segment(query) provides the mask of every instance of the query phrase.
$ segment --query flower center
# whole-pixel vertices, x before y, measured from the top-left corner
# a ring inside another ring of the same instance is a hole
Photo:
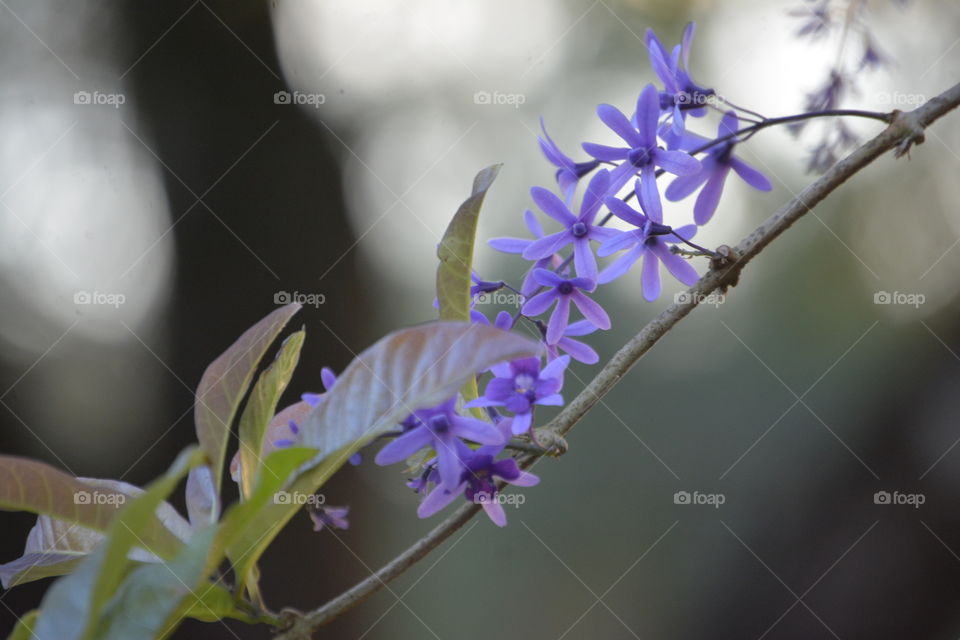
[[[651,155],[649,149],[644,147],[638,147],[630,150],[627,157],[628,161],[633,165],[637,167],[643,167],[647,165],[651,162]]]
[[[574,291],[574,286],[568,281],[563,281],[557,287],[557,289],[561,295],[569,295]]]
[[[429,425],[432,432],[438,435],[441,435],[449,431],[451,425],[449,418],[446,414],[440,414],[429,418]]]
[[[524,394],[531,390],[536,381],[533,375],[527,374],[520,374],[515,377],[515,386],[517,393]]]
[[[582,238],[587,234],[588,230],[587,225],[582,222],[576,222],[570,229],[572,234],[576,238]]]

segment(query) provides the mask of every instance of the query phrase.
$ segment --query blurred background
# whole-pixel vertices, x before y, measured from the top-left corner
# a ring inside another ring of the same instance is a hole
[[[295,320],[309,329],[304,356],[289,395],[318,390],[321,366],[341,370],[355,353],[389,330],[431,319],[436,243],[479,168],[505,162],[481,216],[480,238],[522,234],[529,186],[554,184],[535,141],[541,115],[558,145],[580,160],[579,141],[613,142],[593,110],[602,101],[630,112],[642,85],[653,80],[642,39],[649,26],[671,47],[691,19],[699,24],[690,64],[695,78],[736,102],[770,116],[797,113],[837,59],[837,29],[814,42],[794,37],[820,3],[736,0],[404,2],[384,0],[131,1],[2,0],[0,18],[0,451],[41,459],[77,475],[147,483],[193,440],[192,393],[206,365],[287,293],[315,296]],[[960,429],[955,408],[960,388],[960,182],[960,113],[937,123],[909,159],[882,158],[820,206],[748,267],[722,304],[701,308],[661,341],[571,435],[568,455],[535,466],[542,480],[501,531],[481,517],[384,591],[317,634],[317,638],[701,638],[960,637]],[[324,491],[330,503],[352,505],[350,530],[314,533],[306,514],[297,516],[264,558],[262,588],[271,607],[314,608],[379,567],[440,520],[420,521],[399,469],[365,465],[343,469]],[[874,0],[865,16],[888,67],[859,75],[859,92],[843,105],[875,110],[906,109],[956,83],[960,63],[960,6],[951,0],[902,3]],[[707,246],[734,244],[813,178],[802,170],[819,135],[812,127],[798,140],[779,130],[763,131],[739,152],[776,184],[772,194],[755,193],[731,177],[716,217],[697,239]],[[603,360],[673,299],[673,283],[656,303],[642,302],[638,270],[598,294],[614,320],[614,330],[591,338]],[[0,593],[0,636],[39,602],[49,580]],[[18,557],[34,517],[4,512],[0,529],[0,562]],[[180,628],[176,638],[268,638],[266,627],[195,623]],[[476,264],[483,278],[519,282],[523,262],[480,246]],[[597,369],[578,365],[566,379],[571,398]],[[666,209],[671,224],[691,222],[690,201]],[[878,492],[922,498],[922,505],[886,504]],[[863,137],[879,130],[875,122],[850,124]]]

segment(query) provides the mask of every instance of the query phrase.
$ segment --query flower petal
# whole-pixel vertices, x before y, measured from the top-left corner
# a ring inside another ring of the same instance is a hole
[[[516,254],[520,254],[534,242],[529,239],[506,237],[494,238],[488,240],[488,245],[494,249],[505,253]]]
[[[521,310],[523,314],[529,317],[533,317],[538,316],[545,312],[560,295],[556,289],[552,289],[538,294],[526,301]]]
[[[609,316],[599,304],[579,291],[574,291],[570,297],[585,318],[598,327],[605,330],[611,328],[611,322]]]
[[[629,270],[645,251],[646,247],[641,244],[634,247],[605,268],[598,276],[598,282],[601,284],[606,284],[620,277],[629,271]]]
[[[602,104],[597,107],[596,113],[602,121],[633,148],[639,146],[643,143],[643,139],[624,114],[619,109],[608,104]]]
[[[399,436],[384,446],[377,454],[374,461],[378,465],[384,466],[396,463],[404,460],[429,444],[432,438],[429,430],[423,427],[417,427]]]
[[[420,504],[417,510],[418,517],[423,518],[430,517],[442,509],[447,506],[463,492],[465,485],[462,485],[452,490],[447,489],[442,485],[437,485]]]
[[[523,250],[522,257],[527,260],[539,260],[550,256],[558,251],[574,240],[574,237],[567,229],[553,234],[548,235],[529,244],[527,248]]]
[[[586,153],[598,160],[606,162],[618,162],[626,159],[629,152],[629,148],[617,147],[588,142],[584,142],[581,146]]]
[[[730,165],[739,176],[752,187],[761,191],[771,191],[772,185],[768,179],[759,171],[738,158],[731,157]]]
[[[689,261],[676,254],[672,253],[664,244],[659,243],[651,248],[670,273],[683,284],[690,286],[699,280],[699,275]]]
[[[557,304],[549,320],[546,335],[546,340],[548,344],[555,344],[563,337],[563,333],[568,323],[569,318],[570,296],[559,296]]]
[[[658,298],[661,290],[661,283],[659,271],[659,259],[652,251],[648,251],[644,256],[642,272],[642,286],[644,298],[648,301],[653,301]]]
[[[565,226],[569,226],[575,222],[576,218],[562,200],[549,190],[535,186],[530,189],[531,196],[537,206],[545,213]]]
[[[660,112],[659,93],[653,84],[647,84],[638,98],[636,116],[639,135],[638,143],[633,145],[635,147],[656,148],[656,131]]]

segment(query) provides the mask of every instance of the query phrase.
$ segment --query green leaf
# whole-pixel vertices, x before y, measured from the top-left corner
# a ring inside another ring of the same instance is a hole
[[[33,610],[21,617],[7,640],[31,640],[35,637],[33,630],[40,610]]]
[[[261,621],[248,612],[238,608],[231,592],[220,584],[207,582],[196,589],[184,603],[181,616],[207,622],[215,622],[225,618],[237,619],[252,625]]]
[[[36,640],[89,640],[94,637],[94,629],[106,604],[112,598],[127,572],[131,562],[127,554],[135,544],[143,544],[142,535],[156,518],[155,513],[158,507],[173,490],[191,467],[201,462],[204,455],[197,449],[188,449],[180,455],[165,475],[151,484],[144,492],[127,503],[116,516],[107,533],[107,540],[81,562],[73,573],[56,581],[47,592],[41,604],[41,612],[34,631]]]
[[[502,165],[496,164],[482,170],[475,178],[471,195],[461,205],[449,224],[437,250],[439,261],[436,278],[436,288],[439,305],[440,320],[470,322],[470,294],[473,253],[480,209],[487,191],[496,177]]]
[[[72,571],[80,561],[106,538],[103,533],[69,522],[41,514],[28,535],[23,556],[10,562],[0,565],[0,583],[6,588],[51,576],[63,575]],[[190,524],[168,503],[164,502],[158,507],[156,514],[161,523],[182,542],[188,540],[191,534]],[[98,495],[101,489],[120,492],[129,497],[141,495],[143,490],[133,485],[116,480],[80,478],[92,495]],[[138,547],[130,551],[130,558],[137,561],[156,562],[161,560],[155,555]]]
[[[199,606],[204,601],[197,594],[197,590],[205,580],[206,560],[211,550],[216,532],[216,527],[209,527],[197,533],[178,555],[167,563],[142,565],[129,574],[101,614],[93,638],[97,640],[151,640],[158,637],[164,637],[177,626],[189,606]]]
[[[198,440],[201,448],[209,460],[216,489],[215,494],[219,496],[225,456],[231,426],[240,403],[248,387],[258,364],[269,346],[289,320],[301,307],[295,302],[274,311],[249,329],[222,354],[207,367],[196,391],[195,421]]]
[[[251,493],[260,467],[263,442],[268,425],[273,417],[280,397],[286,388],[294,372],[305,337],[305,332],[301,330],[288,337],[271,365],[262,372],[252,390],[240,419],[239,432],[240,471],[241,475],[240,487],[241,495],[245,498]]]
[[[324,480],[362,446],[381,433],[394,427],[414,410],[434,405],[450,397],[472,376],[498,362],[537,355],[540,345],[528,339],[487,325],[455,322],[433,322],[391,333],[357,356],[338,378],[335,387],[325,395],[324,401],[311,411],[300,426],[300,444],[320,450],[322,456],[313,464],[323,464],[330,472],[321,476]]]
[[[263,462],[257,485],[246,501],[237,504],[227,511],[221,523],[221,533],[217,545],[218,551],[225,552],[233,564],[237,582],[237,594],[242,593],[244,588],[255,592],[255,586],[250,580],[253,569],[263,552],[302,504],[294,500],[286,502],[276,499],[278,492],[286,487],[291,476],[306,462],[316,455],[316,450],[299,447],[291,447],[274,451]],[[287,494],[293,496],[295,492],[300,491],[305,495],[313,494],[313,490],[307,489],[299,483],[286,489]]]
[[[88,481],[78,479],[41,462],[14,457],[0,455],[0,509],[28,511],[49,516],[68,523],[74,523],[95,531],[106,531],[127,499],[125,494],[107,481],[93,481],[102,484],[93,492]],[[143,530],[138,546],[149,547],[151,551],[162,557],[170,557],[182,546],[182,542],[156,516],[152,516]]]
[[[450,222],[438,247],[439,262],[436,277],[436,286],[440,320],[470,322],[471,298],[470,294],[473,256],[478,222],[481,207],[487,191],[497,176],[502,165],[497,163],[484,169],[475,176],[471,195],[460,206]],[[477,378],[473,376],[466,381],[461,390],[465,402],[478,398]],[[483,412],[478,409],[473,409],[474,416],[483,418]]]

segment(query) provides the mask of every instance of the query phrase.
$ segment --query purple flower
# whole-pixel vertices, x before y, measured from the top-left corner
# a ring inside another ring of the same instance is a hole
[[[557,167],[556,177],[558,184],[566,202],[571,201],[580,178],[594,170],[599,165],[599,161],[593,160],[578,163],[562,152],[546,131],[544,122],[541,116],[540,121],[543,137],[538,137],[538,142],[543,153],[549,162]]]
[[[602,170],[597,172],[589,184],[581,203],[580,216],[575,216],[566,205],[555,195],[549,191],[540,187],[532,187],[531,195],[538,207],[548,215],[564,225],[564,230],[538,239],[523,250],[523,257],[528,260],[544,260],[555,254],[568,245],[573,243],[574,263],[577,275],[595,280],[598,273],[596,260],[590,247],[590,240],[600,242],[615,236],[617,232],[593,224],[596,216],[608,191],[609,183],[609,172]]]
[[[558,267],[562,260],[559,256],[556,255],[537,260],[527,273],[521,286],[521,295],[530,296],[538,289],[538,285],[533,279],[532,274],[535,269],[542,268]],[[535,241],[529,239],[506,237],[488,239],[488,243],[493,249],[506,253],[521,254]],[[524,214],[525,223],[532,235],[538,239],[543,238],[545,234],[538,220],[531,210],[526,210]]]
[[[547,344],[557,344],[562,337],[568,325],[571,300],[588,320],[600,329],[609,329],[611,325],[609,317],[600,305],[586,296],[582,291],[593,292],[596,287],[596,282],[585,277],[564,278],[553,272],[543,269],[537,269],[534,273],[535,280],[541,285],[550,289],[538,294],[526,302],[522,308],[522,313],[530,317],[542,314],[556,301],[556,307],[549,320],[546,335]]]
[[[685,29],[681,44],[676,46],[671,55],[650,28],[646,33],[646,40],[652,68],[663,83],[665,90],[659,94],[660,108],[672,114],[672,124],[674,132],[679,133],[684,130],[684,119],[687,113],[698,118],[706,113],[705,106],[709,97],[715,94],[714,90],[701,87],[692,81],[688,71],[690,51],[695,30],[695,24],[690,22]]]
[[[493,425],[477,419],[458,415],[455,411],[456,396],[435,407],[414,411],[412,415],[417,420],[417,424],[386,445],[378,453],[374,461],[379,465],[387,465],[402,461],[426,446],[432,446],[436,452],[437,461],[440,478],[448,485],[453,485],[461,473],[461,463],[456,449],[460,438],[483,444],[502,444],[505,438]]]
[[[597,107],[597,112],[602,121],[627,143],[628,147],[614,147],[590,143],[583,143],[584,150],[601,161],[612,162],[625,161],[610,173],[609,194],[617,193],[638,171],[646,196],[646,205],[652,217],[662,220],[662,209],[656,179],[657,166],[674,175],[688,175],[700,171],[700,162],[683,151],[670,151],[660,148],[657,143],[657,129],[660,110],[657,89],[649,83],[638,97],[635,127],[622,112],[610,105],[604,104]]]
[[[348,529],[349,525],[347,518],[350,509],[348,506],[342,507],[308,505],[308,512],[314,524],[314,531],[319,531],[324,528],[333,529]]]
[[[642,284],[644,299],[654,301],[660,295],[661,286],[659,265],[663,264],[671,274],[684,284],[692,285],[699,277],[694,268],[684,259],[670,251],[669,244],[692,238],[697,229],[696,225],[687,225],[674,230],[655,221],[616,198],[607,198],[607,205],[616,216],[639,228],[623,232],[620,236],[603,244],[598,251],[598,255],[607,256],[624,249],[630,249],[600,273],[599,282],[605,284],[625,274],[636,261],[643,257]],[[641,188],[638,180],[636,187],[638,193]]]
[[[495,377],[488,382],[483,396],[467,403],[465,407],[480,407],[503,406],[514,415],[512,423],[512,434],[517,435],[528,432],[532,424],[534,405],[559,406],[563,405],[563,399],[559,392],[563,384],[563,373],[570,361],[570,356],[563,356],[552,361],[541,371],[539,358],[535,357],[520,359],[496,365],[492,368]]]
[[[512,330],[513,318],[509,312],[505,311],[500,311],[491,325],[506,332]],[[474,311],[470,313],[472,322],[491,326],[490,320],[483,314],[480,312]]]
[[[507,521],[499,495],[496,480],[500,479],[517,486],[530,487],[539,483],[539,478],[533,474],[521,471],[513,458],[507,458],[497,461],[496,457],[503,449],[505,444],[483,447],[473,451],[461,444],[462,449],[460,453],[464,461],[464,468],[456,483],[440,482],[421,503],[417,511],[419,517],[426,518],[434,514],[449,504],[459,495],[476,504],[481,504],[490,519],[498,526],[505,526]],[[504,418],[498,425],[506,435],[512,431],[509,418]]]
[[[554,345],[547,345],[548,358],[552,360],[558,357],[561,350],[565,352],[574,359],[585,364],[596,364],[599,360],[599,356],[595,350],[585,343],[574,338],[591,334],[599,329],[588,320],[580,320],[569,325],[564,332],[564,336]]]
[[[684,199],[702,185],[705,185],[698,196],[694,208],[694,219],[697,225],[706,224],[715,213],[727,176],[732,168],[749,185],[761,191],[769,191],[773,186],[763,174],[743,161],[733,156],[733,150],[737,142],[734,137],[725,142],[711,148],[707,156],[702,161],[702,170],[695,174],[676,178],[666,189],[665,196],[669,201],[678,201]],[[728,111],[723,117],[718,129],[717,138],[737,133],[739,121],[737,115],[732,111]],[[686,147],[687,142],[682,143]]]

